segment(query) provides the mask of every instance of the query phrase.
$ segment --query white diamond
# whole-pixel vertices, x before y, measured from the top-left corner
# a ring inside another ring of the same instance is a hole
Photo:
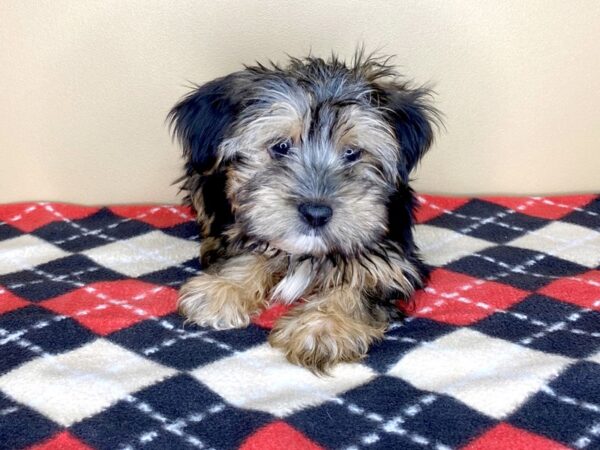
[[[0,258],[0,275],[31,268],[44,263],[67,256],[70,254],[55,246],[33,235],[24,235],[19,237],[4,241],[1,245]]]
[[[191,241],[170,236],[159,230],[156,230],[146,234],[126,240],[122,240],[83,252],[87,256],[100,265],[132,277],[136,277],[177,265],[199,256],[199,247],[197,242]]]
[[[509,414],[522,404],[530,395],[538,391],[548,379],[559,374],[572,360],[567,358],[530,349],[468,329],[461,329],[435,340],[427,345],[420,346],[403,357],[387,374],[407,381],[417,388],[450,395],[471,407],[489,416],[500,419]]]
[[[369,368],[360,364],[340,364],[333,369],[330,376],[318,377],[306,369],[288,363],[280,352],[267,344],[263,344],[232,356],[194,370],[191,374],[230,403],[238,407],[263,411],[282,417],[302,408],[323,403],[346,391],[363,384],[372,379],[376,374]]]
[[[40,412],[61,425],[68,426],[84,418],[97,413],[131,393],[176,373],[176,371],[145,359],[105,340],[100,339],[73,351],[50,357],[39,358],[23,365],[0,378],[0,389],[16,400]]]
[[[462,234],[452,230],[428,225],[417,225],[415,232],[415,241],[425,261],[430,264],[437,266],[441,266],[473,253],[478,252],[496,244],[487,241]]]
[[[527,234],[506,244],[508,245],[538,251],[544,253],[588,267],[593,268],[600,264],[600,233],[591,229],[577,225],[561,222],[554,222],[543,228]]]

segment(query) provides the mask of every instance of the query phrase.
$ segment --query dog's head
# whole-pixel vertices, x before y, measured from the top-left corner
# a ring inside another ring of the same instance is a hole
[[[398,189],[407,186],[409,173],[432,143],[436,111],[428,102],[431,93],[425,88],[413,89],[400,80],[393,68],[380,59],[358,56],[353,63],[347,65],[334,57],[326,61],[318,58],[292,59],[287,67],[256,65],[198,87],[173,108],[170,115],[175,133],[182,143],[187,163],[187,176],[201,180],[186,187],[191,190],[203,188],[202,179],[218,176],[224,178],[224,193],[203,191],[204,203],[220,195],[227,204],[219,206],[228,212],[238,230],[251,240],[264,243],[292,254],[322,255],[336,253],[351,255],[381,240],[389,230],[389,200]]]

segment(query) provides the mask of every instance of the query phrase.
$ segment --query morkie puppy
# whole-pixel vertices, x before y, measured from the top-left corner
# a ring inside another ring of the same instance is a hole
[[[174,134],[181,143],[186,161],[182,187],[187,193],[185,201],[195,209],[201,233],[200,256],[203,272],[187,281],[180,291],[178,308],[190,322],[218,329],[244,327],[272,301],[290,303],[303,300],[277,321],[268,341],[283,352],[289,361],[321,374],[337,363],[354,361],[364,357],[371,343],[382,338],[390,319],[398,313],[395,301],[409,298],[424,282],[428,270],[419,258],[412,233],[415,198],[409,184],[409,173],[431,145],[439,115],[430,102],[431,92],[426,88],[413,88],[401,78],[387,60],[358,53],[349,65],[334,56],[327,60],[317,58],[291,59],[287,66],[258,64],[195,88],[173,108],[169,115]]]

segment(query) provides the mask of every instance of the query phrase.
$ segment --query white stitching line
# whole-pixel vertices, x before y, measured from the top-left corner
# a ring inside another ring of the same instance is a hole
[[[0,346],[1,346],[14,341],[19,340],[21,336],[34,329],[41,329],[51,324],[49,322],[58,322],[64,320],[68,316],[60,315],[48,320],[46,319],[42,320],[31,326],[27,328],[23,328],[19,330],[15,331],[11,333],[5,329],[0,329],[0,335],[7,336],[0,341]]]
[[[133,251],[138,254],[151,258],[157,259],[167,263],[169,268],[178,268],[184,271],[195,275],[199,272],[192,268],[185,266],[182,264],[175,264],[171,261],[164,258],[164,249],[156,249],[155,251],[149,252],[142,251],[139,247],[134,246],[127,242],[127,238],[123,240],[115,238],[99,232],[96,236],[109,242],[114,243],[118,243]],[[74,222],[56,210],[49,204],[43,204],[43,207],[67,224],[76,229],[85,233],[90,231],[89,229]],[[152,230],[161,232],[160,230]]]
[[[133,396],[127,395],[124,400],[136,407],[136,409],[152,419],[161,423],[161,429],[182,438],[188,443],[195,447],[201,449],[206,447],[205,443],[196,436],[189,433],[184,432],[183,428],[187,427],[190,423],[198,423],[205,419],[208,414],[212,415],[221,412],[226,409],[225,403],[216,403],[203,412],[193,412],[184,418],[179,418],[172,420],[167,419],[166,417],[153,409],[148,403],[144,402]],[[152,430],[157,433],[159,431]]]
[[[13,413],[18,412],[21,408],[14,406],[12,407],[8,407],[1,410],[0,411],[0,416],[6,416]]]
[[[404,423],[407,418],[415,416],[423,411],[423,406],[429,406],[437,400],[439,396],[432,394],[427,394],[418,399],[416,403],[401,408],[403,412],[384,422],[384,418],[380,414],[368,411],[364,408],[338,397],[330,400],[335,403],[341,406],[345,406],[350,413],[362,416],[369,420],[378,424],[376,428],[388,434],[393,434],[403,436],[415,443],[425,447],[431,447],[437,450],[450,450],[450,447],[434,439],[428,438],[418,433],[412,432],[398,425]],[[365,445],[369,445],[380,440],[380,435],[376,432],[371,432],[361,435],[358,439]],[[358,445],[347,446],[345,450],[359,449]]]
[[[430,341],[420,341],[413,338],[402,337],[400,336],[384,336],[384,340],[400,342],[413,344],[429,342]],[[388,331],[392,330],[391,325],[389,328],[388,326]],[[399,327],[394,327],[397,328]]]
[[[147,356],[148,356],[160,351],[173,345],[179,340],[198,339],[211,344],[235,354],[240,352],[238,350],[229,345],[215,339],[204,336],[213,330],[203,330],[205,331],[191,332],[186,332],[177,336],[165,340],[154,346],[146,348],[140,352]]]
[[[76,277],[82,275],[86,273],[91,273],[97,271],[102,268],[98,266],[99,267],[90,267],[90,268],[74,272],[67,274],[65,274],[55,277],[55,281],[61,281],[66,278]],[[31,281],[28,282],[11,284],[6,286],[9,289],[16,289],[21,288],[27,286],[38,284],[46,282],[46,280],[39,279]],[[0,289],[0,294],[4,293]]]
[[[11,333],[5,338],[0,341],[0,346],[19,339],[23,335],[35,329],[42,329],[48,326],[53,322],[59,322],[68,318],[76,316],[85,316],[92,312],[109,308],[107,303],[102,303],[93,308],[80,310],[74,313],[70,316],[61,315],[55,316],[49,319],[44,319],[30,326],[30,327],[21,329]],[[179,328],[175,328],[172,324],[164,319],[158,319],[158,321],[163,328],[179,333],[183,333],[185,331]],[[9,332],[4,329],[0,329],[0,336],[6,336]],[[140,297],[135,300],[141,299]]]
[[[586,429],[585,433],[574,440],[573,446],[577,448],[585,448],[600,436],[600,421],[596,421]]]
[[[51,354],[46,352],[39,346],[34,344],[28,340],[24,339],[19,336],[13,338],[13,336],[9,334],[10,342],[15,342],[15,344],[24,349],[26,349],[34,353],[39,356],[44,357],[48,357],[52,356]],[[0,329],[4,335],[9,332],[4,329]]]
[[[25,209],[20,213],[15,216],[14,216],[6,221],[0,221],[0,226],[19,221],[20,220],[26,215],[32,212],[37,209],[40,205],[39,203],[28,207]]]
[[[482,301],[475,301],[466,297],[462,296],[457,292],[449,293],[441,292],[431,287],[427,287],[423,290],[433,295],[438,295],[443,298],[433,303],[433,307],[429,306],[420,309],[415,313],[422,314],[428,314],[432,312],[437,308],[448,302],[445,300],[454,300],[458,302],[473,305],[485,310],[490,310],[494,312],[508,315],[522,321],[527,321],[534,325],[544,327],[550,327],[554,325],[540,320],[531,318],[525,314],[511,311],[494,307]],[[600,337],[600,332],[590,332],[576,328],[570,329],[560,328],[565,331],[580,335],[585,335],[593,337]],[[587,312],[592,310],[585,309],[581,312]],[[486,284],[483,280],[479,285]],[[466,284],[463,288],[467,288]],[[475,286],[468,286],[470,288]]]
[[[518,211],[510,209],[507,211],[501,211],[488,217],[482,218],[474,216],[466,216],[427,202],[424,198],[424,203],[429,205],[434,209],[442,211],[446,214],[461,218],[464,218],[477,221],[473,224],[458,230],[450,230],[454,232],[448,239],[439,242],[434,246],[427,247],[428,251],[434,250],[447,244],[464,236],[473,237],[469,234],[484,225],[492,223],[498,225],[500,224],[495,220],[513,214]],[[521,206],[533,204],[533,200],[529,200],[522,205]],[[529,231],[527,230],[521,229],[515,231]],[[490,245],[494,245],[496,243],[490,243]]]
[[[573,323],[580,319],[583,315],[592,311],[591,309],[586,308],[579,311],[579,312],[570,314],[565,320],[549,324],[544,330],[537,332],[526,338],[523,338],[518,342],[523,345],[530,345],[534,340],[539,339],[557,331],[569,331],[579,335],[585,335],[593,337],[600,337],[600,332],[588,332],[578,329],[566,329],[567,322],[571,322]]]
[[[533,199],[544,204],[558,207],[587,214],[595,217],[600,216],[600,214],[590,211],[584,209],[579,207],[575,207],[568,205],[554,202],[546,198],[535,196],[537,197],[530,197]],[[590,199],[593,203],[594,198]]]
[[[483,259],[510,271],[508,272],[498,274],[484,277],[487,281],[493,281],[508,276],[511,272],[533,277],[553,280],[566,279],[585,283],[595,287],[600,287],[600,283],[593,280],[590,280],[578,277],[568,276],[570,277],[548,275],[534,272],[528,272],[522,269],[526,266],[532,266],[546,257],[548,255],[541,254],[530,260],[517,266],[512,266],[496,259],[476,252],[467,255]]]
[[[524,275],[553,280],[563,279],[567,279],[585,283],[595,287],[600,287],[600,283],[593,280],[590,280],[578,277],[568,276],[570,277],[548,275],[534,272],[528,272],[522,269],[526,266],[532,266],[546,257],[549,254],[541,254],[528,261],[517,266],[511,266],[503,262],[477,252],[470,254],[471,255],[480,258],[504,268],[509,269],[510,272],[506,274],[501,274],[497,275],[497,278],[504,277],[508,275],[512,272]],[[555,256],[554,254],[549,256]]]
[[[467,234],[484,224],[493,223],[498,226],[520,232],[525,232],[532,235],[538,235],[557,242],[565,243],[569,242],[569,240],[546,235],[541,232],[546,228],[546,226],[554,222],[555,221],[548,221],[548,224],[537,229],[533,230],[497,221],[494,219],[504,217],[526,209],[534,203],[534,200],[530,200],[525,203],[517,207],[516,210],[509,209],[508,211],[502,211],[492,216],[486,217],[472,216],[459,213],[455,211],[446,209],[433,204],[426,202],[431,208],[441,211],[445,214],[463,219],[480,222],[461,230],[468,230]],[[424,224],[418,224],[419,225],[427,225],[425,222]],[[545,219],[539,218],[540,221]],[[533,216],[531,217],[538,218]]]
[[[544,259],[545,255],[538,255],[540,256],[544,256],[537,261],[531,260],[527,261],[520,265],[516,266],[512,266],[489,256],[483,255],[477,252],[469,253],[468,256],[474,256],[475,258],[479,258],[497,265],[510,271],[483,277],[487,281],[495,281],[501,278],[504,278],[508,276],[512,273],[517,273],[521,275],[531,276],[535,278],[543,278],[549,280],[570,280],[580,282],[595,287],[600,287],[600,283],[596,281],[583,278],[570,276],[568,277],[563,277],[555,275],[547,275],[542,273],[530,272],[523,270],[524,265],[532,266],[543,259]]]
[[[532,205],[533,203],[538,202],[548,205],[579,212],[591,215],[592,216],[600,216],[600,214],[590,211],[586,210],[582,208],[560,203],[554,202],[546,198],[541,197],[537,196],[531,196],[525,205],[521,205],[515,208],[503,207],[510,209],[521,211],[524,211],[527,207]],[[418,196],[417,198],[422,205],[427,205],[433,209],[449,213],[453,211],[448,210],[433,203],[422,196]],[[596,199],[593,196],[588,203],[592,202]]]
[[[555,390],[545,384],[540,391],[558,400],[559,402],[571,405],[596,413],[600,413],[600,405],[585,401],[575,399],[575,398],[558,394]]]
[[[145,212],[133,217],[123,217],[107,226],[90,230],[84,227],[80,228],[87,230],[81,234],[71,236],[66,239],[54,241],[50,242],[58,245],[91,235],[97,235],[107,230],[111,230],[121,225],[122,224],[130,222],[134,220],[139,220],[154,214],[159,211],[166,210],[188,221],[192,221],[193,219],[178,211],[175,208],[164,205],[160,205],[152,208]],[[71,220],[54,210],[51,205],[45,203],[41,205],[48,211],[57,217],[60,217],[61,221],[66,222]],[[119,213],[112,213],[119,216]]]

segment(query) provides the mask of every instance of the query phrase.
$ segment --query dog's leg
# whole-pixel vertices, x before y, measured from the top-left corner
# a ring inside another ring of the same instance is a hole
[[[274,282],[273,262],[261,255],[248,254],[233,257],[225,261],[218,271],[209,273],[203,273],[187,281],[182,287],[179,294],[178,309],[189,321],[202,326],[208,326],[218,329],[238,328],[249,325],[251,316],[261,311],[266,305],[267,295]]]
[[[340,267],[323,267],[320,273],[321,284],[308,299],[306,303],[297,307],[277,322],[269,339],[273,346],[281,348],[290,362],[304,366],[317,373],[326,372],[337,363],[355,361],[364,357],[370,345],[375,341],[382,338],[389,321],[395,310],[395,300],[399,298],[409,298],[417,287],[421,285],[422,274],[413,261],[407,259],[389,245],[361,260],[348,261]]]
[[[370,345],[374,341],[382,338],[388,322],[383,317],[376,318],[367,307],[367,302],[358,288],[339,287],[309,299],[307,303],[297,307],[278,321],[269,338],[270,343],[275,347],[282,349],[289,361],[306,367],[316,373],[326,373],[331,367],[340,362],[349,362],[358,360],[365,356]]]

